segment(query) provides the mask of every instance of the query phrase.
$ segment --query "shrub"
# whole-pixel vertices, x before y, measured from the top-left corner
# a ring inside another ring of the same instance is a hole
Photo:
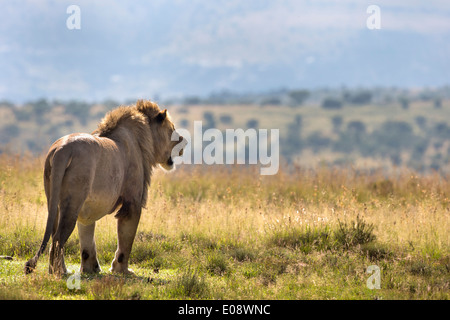
[[[383,197],[386,197],[392,195],[394,191],[394,185],[392,181],[388,179],[383,179],[385,180],[378,181],[370,184],[369,187],[375,195]]]
[[[381,244],[371,242],[362,245],[361,248],[362,253],[366,255],[370,260],[375,261],[391,258],[393,255],[392,251],[387,248],[386,246]]]
[[[396,153],[402,150],[411,148],[417,139],[413,132],[412,126],[408,122],[400,121],[387,121],[382,124],[380,128],[376,129],[371,136],[373,142],[377,147],[377,153],[384,155],[391,155],[392,153]]]
[[[90,110],[91,106],[87,103],[82,101],[70,100],[65,106],[65,112],[76,117],[80,122],[82,125],[86,125],[89,118]]]
[[[205,131],[206,130],[210,128],[215,128],[216,126],[216,122],[214,116],[215,115],[211,112],[207,111],[203,113],[203,119],[205,120],[205,124],[203,126]]]
[[[280,98],[276,97],[267,97],[262,100],[260,104],[262,106],[266,106],[271,105],[276,106],[281,105],[282,102]]]
[[[197,270],[192,270],[191,266],[188,266],[188,268],[178,276],[175,280],[173,284],[173,293],[178,296],[184,297],[197,298],[201,298],[206,296],[208,292],[208,286],[204,278],[199,275]]]
[[[354,93],[346,92],[343,97],[345,101],[351,104],[358,105],[368,104],[371,102],[372,98],[372,94],[371,92],[366,90],[362,90]]]
[[[240,262],[247,261],[252,261],[255,259],[256,255],[251,249],[243,247],[236,247],[231,250],[230,255],[235,259]]]
[[[141,242],[136,242],[133,247],[133,252],[131,256],[130,262],[133,263],[140,263],[154,259],[159,253],[160,255],[160,248],[159,250],[157,243],[156,245],[151,243],[150,244],[146,244]]]
[[[231,115],[225,114],[219,117],[220,122],[222,122],[224,124],[229,124],[233,123],[233,119]]]
[[[274,232],[274,233],[270,239],[270,242],[278,246],[292,248],[297,249],[304,253],[309,253],[315,250],[323,250],[331,247],[331,234],[327,227],[313,227],[307,226],[305,227],[298,227],[285,230],[281,229]]]
[[[434,108],[439,109],[443,108],[442,107],[442,99],[440,98],[436,98],[434,101]]]
[[[202,102],[200,98],[196,96],[189,96],[184,98],[183,103],[185,105],[197,105],[201,103]]]
[[[227,270],[228,268],[228,264],[226,259],[224,255],[220,253],[211,253],[207,258],[207,262],[206,269],[212,274],[220,275],[224,274]]]
[[[406,110],[409,109],[409,99],[405,97],[401,97],[399,100],[401,107]]]
[[[51,110],[51,106],[46,99],[42,98],[43,99],[40,99],[31,104],[33,112],[37,118],[38,122],[40,123],[42,120],[45,114],[49,112]]]
[[[0,142],[5,144],[10,142],[10,140],[16,137],[20,134],[20,130],[19,126],[13,123],[11,124],[9,124],[0,129]]]
[[[410,263],[409,268],[409,272],[414,275],[425,276],[430,276],[432,273],[432,269],[428,263],[418,260],[420,261],[414,261]]]
[[[318,152],[321,148],[322,149],[329,147],[331,143],[331,139],[323,135],[321,132],[316,131],[312,133],[306,138],[306,142],[308,146],[312,148],[314,152]]]
[[[249,119],[246,124],[247,128],[253,128],[257,129],[259,125],[259,121],[256,119]]]
[[[415,116],[415,121],[418,126],[423,130],[425,129],[427,122],[427,118],[423,116],[417,116],[416,118]]]
[[[354,220],[352,223],[347,223],[339,221],[339,225],[337,230],[335,232],[334,237],[337,245],[339,245],[347,249],[356,245],[360,245],[368,243],[373,241],[377,238],[373,233],[374,228],[373,224],[368,224],[358,215],[355,222]]]
[[[366,132],[366,128],[365,124],[361,121],[352,121],[347,124],[347,130],[355,134],[362,134]]]
[[[189,121],[186,119],[181,119],[180,122],[180,127],[183,128],[187,128],[189,124]]]
[[[294,90],[289,92],[289,98],[293,101],[295,105],[300,105],[309,97],[310,93],[308,90]]]
[[[333,116],[331,120],[333,127],[333,131],[335,132],[339,132],[342,126],[343,120],[342,116],[336,115],[334,116]]]
[[[341,109],[342,107],[342,101],[336,98],[328,97],[330,98],[325,98],[322,103],[322,108],[327,109]]]

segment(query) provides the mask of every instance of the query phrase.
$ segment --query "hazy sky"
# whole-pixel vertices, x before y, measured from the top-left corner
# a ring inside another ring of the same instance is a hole
[[[145,1],[76,1],[46,0],[36,1],[0,0],[0,98],[20,102],[41,97],[66,99],[73,98],[90,100],[110,98],[121,99],[151,98],[156,94],[164,98],[176,95],[204,95],[225,89],[239,92],[250,91],[254,92],[282,88],[338,87],[344,85],[351,87],[364,86],[432,87],[450,84],[450,1],[367,1],[355,0],[333,1],[266,1],[262,0],[228,1],[187,0]],[[80,6],[81,30],[70,30],[66,27],[67,7],[72,4]],[[369,30],[365,23],[370,14],[365,11],[370,4],[378,5],[381,11],[381,30]]]

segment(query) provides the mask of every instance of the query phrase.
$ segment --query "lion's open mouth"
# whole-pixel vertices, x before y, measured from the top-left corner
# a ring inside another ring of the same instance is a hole
[[[174,169],[175,167],[174,162],[172,158],[173,157],[169,157],[165,162],[161,162],[160,165],[162,168],[168,171],[170,171]]]

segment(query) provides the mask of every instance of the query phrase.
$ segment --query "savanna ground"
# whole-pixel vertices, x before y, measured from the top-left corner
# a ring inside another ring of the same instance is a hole
[[[136,276],[111,275],[109,269],[116,247],[116,221],[112,214],[97,222],[96,241],[102,272],[97,275],[81,275],[80,289],[69,289],[66,277],[60,278],[48,274],[48,253],[41,256],[36,273],[24,276],[24,262],[34,255],[42,239],[47,218],[46,201],[42,183],[43,158],[0,156],[0,255],[13,256],[12,260],[0,259],[0,299],[448,299],[450,279],[449,224],[450,208],[450,181],[439,175],[419,176],[412,172],[398,169],[387,177],[382,173],[363,174],[353,169],[318,168],[314,170],[282,169],[274,176],[260,176],[256,167],[208,167],[182,166],[170,175],[158,170],[154,176],[133,248],[130,265]],[[77,271],[80,266],[79,240],[76,229],[68,241],[65,251],[67,270]],[[372,265],[380,267],[380,289],[368,289],[367,281],[371,275],[365,271]]]

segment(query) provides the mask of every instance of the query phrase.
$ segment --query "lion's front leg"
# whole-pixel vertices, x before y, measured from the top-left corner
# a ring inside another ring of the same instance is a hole
[[[118,220],[117,224],[118,228],[118,246],[110,271],[115,272],[128,274],[133,272],[128,269],[128,263],[133,243],[136,233],[139,221],[140,220],[141,208],[140,206],[132,205],[130,203],[124,202],[121,208],[116,216]]]

